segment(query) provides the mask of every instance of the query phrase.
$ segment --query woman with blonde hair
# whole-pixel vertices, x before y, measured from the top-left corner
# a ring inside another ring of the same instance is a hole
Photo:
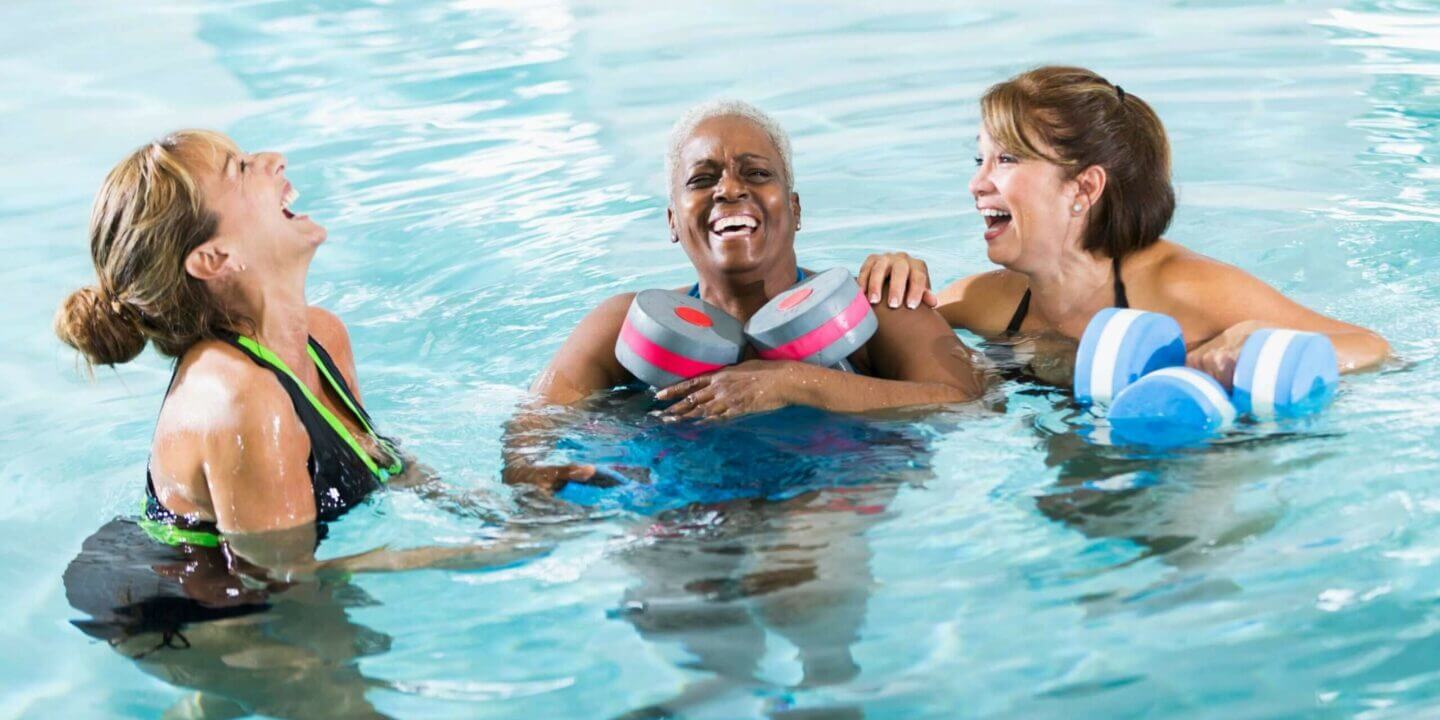
[[[902,253],[870,256],[859,273],[873,303],[935,305],[952,326],[999,338],[1048,334],[1078,339],[1094,314],[1107,306],[1130,307],[1167,314],[1179,321],[1188,345],[1188,362],[1229,386],[1240,351],[1251,332],[1268,326],[1324,333],[1333,341],[1343,372],[1373,367],[1389,355],[1388,343],[1376,333],[1308,310],[1244,271],[1161,238],[1175,210],[1168,139],[1158,116],[1144,100],[1084,68],[1050,66],[1035,69],[990,87],[982,97],[979,151],[969,189],[983,222],[988,258],[1002,268],[959,279],[936,295],[930,292],[926,263]]]
[[[109,173],[97,197],[90,222],[90,245],[98,281],[67,296],[56,317],[56,334],[93,364],[114,365],[131,361],[150,343],[176,363],[151,442],[144,506],[138,522],[118,518],[90,537],[64,576],[71,603],[93,616],[80,627],[105,639],[172,647],[183,625],[266,610],[273,592],[324,574],[453,564],[474,565],[514,561],[507,541],[487,546],[379,550],[318,563],[313,556],[326,522],[337,518],[385,484],[414,476],[413,463],[377,432],[361,401],[354,358],[344,324],[334,314],[306,303],[305,284],[311,258],[327,236],[322,225],[289,209],[298,194],[285,177],[286,159],[278,153],[246,153],[220,133],[187,129],[136,149]]]

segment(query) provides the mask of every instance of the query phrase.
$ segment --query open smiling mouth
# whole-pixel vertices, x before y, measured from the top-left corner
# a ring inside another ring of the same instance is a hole
[[[710,232],[712,239],[729,240],[746,238],[750,237],[758,226],[759,222],[756,218],[746,215],[730,215],[713,220],[710,224]]]
[[[993,240],[1005,231],[1008,227],[1012,218],[1011,214],[1002,210],[990,208],[986,208],[979,211],[986,225],[985,240]]]
[[[291,204],[299,198],[299,192],[291,186],[287,184],[286,189],[282,196],[281,205],[282,213],[287,220],[292,220],[302,216],[297,216],[290,208]]]

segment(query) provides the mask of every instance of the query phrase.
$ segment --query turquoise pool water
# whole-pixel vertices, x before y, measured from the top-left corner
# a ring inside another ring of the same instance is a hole
[[[0,460],[0,718],[154,717],[206,709],[214,716],[613,717],[663,704],[689,717],[1416,717],[1440,705],[1440,365],[1440,150],[1440,10],[1430,1],[1059,3],[1018,0],[1002,11],[947,2],[830,3],[450,2],[43,3],[30,0],[0,6],[0,237],[9,256],[0,268]],[[384,427],[487,509],[467,516],[400,492],[383,496],[340,521],[321,554],[485,539],[501,517],[530,518],[498,483],[500,428],[529,382],[584,311],[615,291],[686,283],[688,264],[663,233],[662,146],[667,125],[689,104],[717,95],[744,97],[775,113],[792,132],[807,224],[798,241],[807,266],[856,265],[872,249],[909,248],[946,279],[986,267],[966,189],[981,90],[1020,69],[1051,60],[1091,66],[1153,103],[1171,131],[1181,206],[1168,237],[1251,271],[1309,305],[1387,334],[1404,362],[1348,381],[1330,412],[1301,427],[1251,429],[1209,449],[1153,456],[1085,444],[1064,394],[1012,382],[1004,411],[836,422],[803,413],[731,428],[729,440],[669,436],[630,405],[584,419],[567,452],[689,451],[656,466],[665,477],[723,487],[754,482],[756,500],[642,517],[617,508],[590,520],[550,520],[565,536],[548,555],[492,572],[413,572],[294,593],[263,618],[215,630],[210,651],[163,651],[134,662],[77,630],[60,576],[87,536],[140,498],[150,430],[169,371],[158,355],[88,380],[48,330],[58,300],[91,277],[83,226],[100,177],[124,152],[168,128],[197,125],[224,129],[249,148],[285,151],[302,206],[331,230],[312,272],[311,297],[349,321],[369,405]]]

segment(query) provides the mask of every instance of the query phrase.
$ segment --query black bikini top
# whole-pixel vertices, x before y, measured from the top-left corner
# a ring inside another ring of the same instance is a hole
[[[1013,337],[1018,333],[1028,313],[1031,296],[1031,291],[1028,286],[1014,313],[1004,333],[1004,337]],[[1120,257],[1114,257],[1112,261],[1114,284],[1115,307],[1122,308],[1129,308],[1126,290],[1121,276]]]
[[[338,518],[403,469],[399,454],[388,440],[375,433],[369,416],[354,395],[328,352],[313,337],[308,340],[308,353],[325,381],[359,422],[365,432],[373,436],[391,460],[389,466],[380,466],[363,448],[349,430],[293,373],[277,355],[251,338],[232,334],[219,338],[240,350],[255,363],[273,372],[281,386],[290,397],[295,410],[310,440],[311,448],[307,463],[311,480],[318,522],[327,522]],[[152,537],[169,544],[219,545],[219,534],[214,523],[188,521],[165,508],[156,495],[152,478],[147,470],[146,500],[141,524]]]

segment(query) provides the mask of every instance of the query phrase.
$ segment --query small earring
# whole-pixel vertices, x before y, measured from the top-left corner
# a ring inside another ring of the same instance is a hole
[[[672,235],[671,243],[678,243],[679,239],[677,235]]]
[[[1072,207],[1073,213],[1078,214],[1082,211],[1082,203],[1076,202]]]

